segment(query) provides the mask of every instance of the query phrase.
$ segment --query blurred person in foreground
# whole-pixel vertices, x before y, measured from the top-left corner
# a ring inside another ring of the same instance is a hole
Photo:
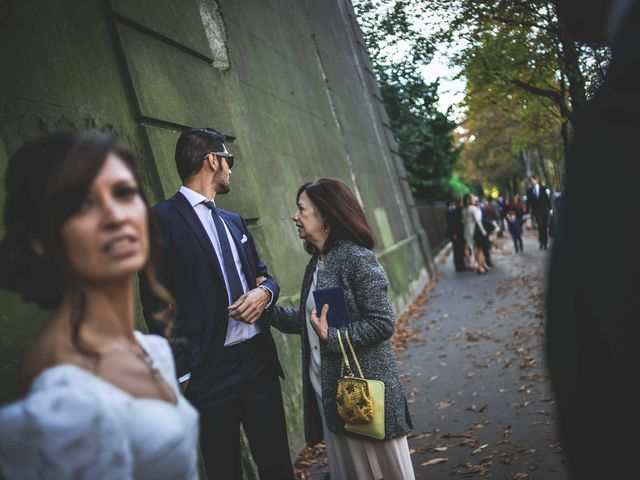
[[[301,300],[299,309],[277,306],[266,315],[270,323],[283,332],[301,335],[305,435],[308,446],[312,447],[324,438],[331,480],[373,479],[408,480],[415,478],[406,437],[413,427],[390,340],[395,326],[395,320],[388,294],[388,279],[373,250],[374,240],[371,228],[355,196],[343,182],[333,179],[321,179],[301,186],[296,197],[296,212],[293,217],[299,236],[311,258],[306,268],[301,288]],[[365,378],[379,380],[384,383],[384,416],[385,436],[383,440],[377,440],[346,431],[336,406],[337,385],[341,372],[342,355],[338,337],[339,330],[343,339],[347,334],[354,348]],[[343,288],[351,324],[339,329],[327,324],[328,304],[317,311],[313,294],[315,290],[338,286]]]
[[[51,317],[25,356],[20,383],[21,399],[0,410],[0,468],[6,479],[177,479],[197,479],[198,413],[180,393],[176,380],[171,348],[163,337],[136,332],[134,318],[134,277],[146,264],[149,286],[171,306],[171,297],[154,279],[156,245],[155,226],[139,182],[132,153],[116,144],[111,137],[97,132],[53,134],[22,147],[10,160],[6,178],[5,237],[0,246],[0,286],[21,294],[25,300],[52,310]]]
[[[628,231],[630,218],[634,218],[637,192],[637,140],[640,133],[640,3],[636,1],[595,1],[557,0],[560,20],[580,40],[596,42],[606,39],[612,47],[612,60],[603,84],[578,118],[573,143],[566,163],[566,182],[551,262],[547,298],[547,348],[550,371],[557,400],[559,430],[571,477],[577,479],[604,478],[630,478],[637,469],[637,444],[635,437],[639,424],[638,417],[637,387],[640,296],[640,253],[635,235],[619,233]],[[594,197],[615,201],[617,207],[612,209],[608,201],[594,201]]]

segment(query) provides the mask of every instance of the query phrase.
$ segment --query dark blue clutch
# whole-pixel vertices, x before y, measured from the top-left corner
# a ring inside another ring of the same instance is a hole
[[[329,308],[327,319],[330,327],[340,328],[349,324],[350,320],[344,292],[343,288],[341,286],[317,290],[313,292],[317,314],[320,315],[323,305],[328,304]]]

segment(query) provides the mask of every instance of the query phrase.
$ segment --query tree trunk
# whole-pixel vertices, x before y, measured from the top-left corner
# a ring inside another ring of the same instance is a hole
[[[559,31],[559,39],[561,47],[560,58],[559,57],[562,72],[567,78],[571,104],[572,108],[571,122],[575,125],[575,119],[580,117],[586,103],[586,93],[584,77],[580,68],[579,59],[579,51],[578,46],[568,33],[563,25],[559,21],[558,25]]]
[[[562,176],[561,178],[562,173],[563,157],[562,156],[554,155],[553,159],[554,173],[555,182],[557,191],[561,191],[563,187],[562,180]]]
[[[562,189],[564,185],[564,182],[566,170],[566,160],[568,157],[570,146],[570,141],[569,126],[568,121],[563,119],[561,126],[561,133],[563,141],[563,149],[564,153],[563,158],[561,162],[561,169],[560,167],[561,175],[561,182],[559,186]]]
[[[537,153],[537,157],[541,172],[545,180],[547,187],[555,190],[554,186],[551,179],[542,151],[539,145],[536,146]]]
[[[526,178],[530,177],[532,174],[532,161],[531,156],[529,151],[525,149],[526,150],[521,150],[520,155],[521,161],[522,161],[525,168],[525,172]]]

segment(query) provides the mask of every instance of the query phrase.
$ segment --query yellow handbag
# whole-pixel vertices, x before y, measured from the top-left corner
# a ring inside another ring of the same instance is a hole
[[[338,339],[343,357],[337,391],[336,402],[338,414],[345,422],[344,430],[382,440],[385,436],[384,419],[384,383],[377,380],[365,379],[354,349],[347,332],[344,333],[359,374],[360,378],[354,376],[348,357],[343,344],[340,331],[338,331]],[[348,375],[344,375],[344,365],[347,365]]]

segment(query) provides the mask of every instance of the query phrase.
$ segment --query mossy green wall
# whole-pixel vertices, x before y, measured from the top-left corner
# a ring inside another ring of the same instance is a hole
[[[116,133],[141,158],[144,187],[154,202],[173,194],[180,185],[173,163],[174,144],[183,127],[212,126],[236,138],[230,148],[237,156],[230,193],[221,200],[222,205],[247,217],[262,255],[281,284],[284,302],[296,303],[306,257],[291,222],[297,189],[304,181],[324,176],[340,178],[356,191],[380,241],[376,251],[389,276],[395,308],[402,308],[428,276],[429,256],[405,177],[350,3],[346,0],[184,0],[177,2],[169,0],[3,0],[0,16],[0,174],[5,170],[8,156],[24,142],[43,133],[64,128],[98,128]],[[20,356],[47,316],[7,292],[0,292],[0,401],[10,400]],[[302,447],[299,339],[277,335],[287,379],[283,384],[292,452]]]

